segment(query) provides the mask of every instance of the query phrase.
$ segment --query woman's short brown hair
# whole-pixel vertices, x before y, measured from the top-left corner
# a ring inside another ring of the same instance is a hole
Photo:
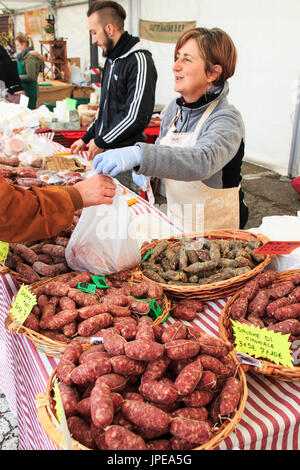
[[[200,55],[205,63],[205,69],[206,73],[211,71],[213,65],[221,65],[222,69],[222,74],[213,82],[216,86],[220,85],[234,74],[237,58],[237,52],[234,44],[229,35],[219,28],[208,29],[199,27],[191,29],[182,34],[178,40],[175,47],[174,58],[176,61],[178,50],[191,38],[195,39],[198,45]]]
[[[34,47],[33,41],[31,37],[27,35],[22,33],[18,33],[15,38],[18,42],[22,44],[25,43],[27,47],[31,46],[33,49]]]

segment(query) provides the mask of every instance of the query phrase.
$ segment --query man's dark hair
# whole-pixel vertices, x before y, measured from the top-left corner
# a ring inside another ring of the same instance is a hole
[[[104,27],[109,23],[113,24],[120,30],[124,29],[124,24],[126,17],[126,12],[122,6],[116,2],[112,1],[107,1],[95,0],[90,6],[87,12],[87,17],[91,16],[94,12],[98,12],[99,21]]]

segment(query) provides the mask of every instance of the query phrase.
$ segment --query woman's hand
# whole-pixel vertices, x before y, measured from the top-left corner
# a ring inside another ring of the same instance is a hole
[[[134,182],[141,190],[146,191],[147,191],[148,188],[150,183],[150,177],[147,177],[143,175],[140,175],[136,174],[133,170],[132,174],[132,178]]]
[[[116,149],[108,150],[100,154],[95,157],[93,162],[93,166],[96,172],[100,174],[105,174],[109,176],[114,177],[120,173],[130,170],[140,165],[141,161],[141,151],[140,146],[133,146],[120,148]]]
[[[86,207],[102,204],[112,204],[116,189],[116,185],[110,177],[102,175],[94,175],[86,179],[75,184],[74,186],[79,192],[83,200],[83,206]]]
[[[72,154],[78,154],[79,151],[84,149],[86,145],[82,139],[78,139],[71,145],[70,150]]]

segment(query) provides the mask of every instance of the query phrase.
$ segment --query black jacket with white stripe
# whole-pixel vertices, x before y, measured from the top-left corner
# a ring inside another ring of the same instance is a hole
[[[100,105],[98,115],[94,122],[90,125],[82,139],[87,144],[92,138],[97,146],[105,149],[125,147],[136,143],[145,141],[145,136],[143,132],[150,120],[153,112],[155,101],[155,90],[157,79],[157,73],[151,53],[143,48],[138,37],[131,36],[128,32],[124,32],[106,60],[102,76]]]

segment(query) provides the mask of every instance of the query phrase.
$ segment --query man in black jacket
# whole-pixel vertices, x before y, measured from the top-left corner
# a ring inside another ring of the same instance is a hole
[[[112,1],[96,1],[91,4],[87,13],[89,30],[92,37],[92,43],[97,45],[102,49],[102,53],[106,60],[102,76],[101,89],[101,96],[98,116],[81,139],[75,141],[71,147],[71,152],[76,153],[87,145],[89,148],[88,157],[91,161],[96,155],[108,149],[124,147],[145,141],[145,136],[143,132],[150,120],[153,112],[155,101],[155,90],[157,78],[157,72],[150,52],[143,48],[139,38],[131,35],[123,29],[126,13],[122,6]]]

